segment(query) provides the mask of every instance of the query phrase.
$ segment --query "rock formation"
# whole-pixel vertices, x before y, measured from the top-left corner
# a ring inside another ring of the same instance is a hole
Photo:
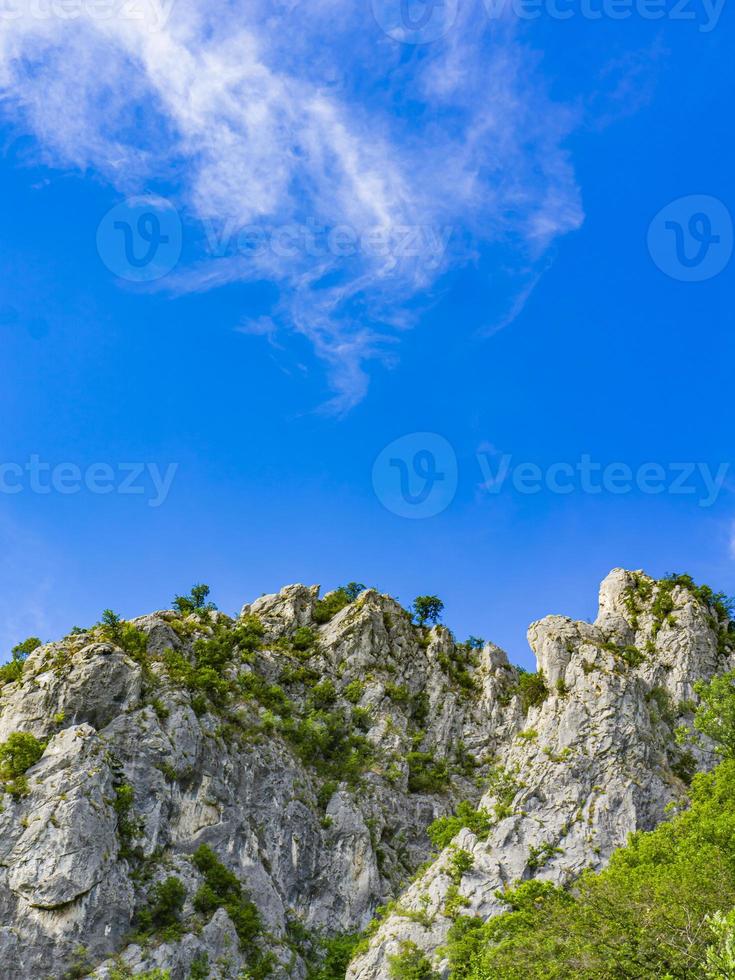
[[[15,782],[6,777],[0,817],[0,958],[3,980],[85,977],[116,979],[161,968],[174,980],[271,976],[303,979],[319,955],[319,938],[369,929],[347,973],[348,980],[388,980],[390,956],[412,941],[447,975],[442,946],[456,914],[489,917],[504,908],[496,893],[506,885],[532,876],[566,883],[588,867],[601,867],[632,830],[656,826],[670,803],[684,799],[691,772],[713,763],[708,749],[686,750],[674,738],[675,727],[692,720],[695,681],[733,667],[732,635],[700,590],[617,569],[602,583],[598,618],[593,625],[553,615],[529,627],[540,673],[523,676],[494,645],[459,644],[445,627],[419,627],[395,600],[368,589],[349,602],[319,598],[319,588],[295,585],[246,605],[235,620],[211,610],[157,612],[125,624],[114,621],[37,648],[26,660],[21,677],[0,690],[0,743],[21,732],[39,739],[41,757]],[[482,815],[481,829],[463,826],[439,853],[426,830],[458,809]]]

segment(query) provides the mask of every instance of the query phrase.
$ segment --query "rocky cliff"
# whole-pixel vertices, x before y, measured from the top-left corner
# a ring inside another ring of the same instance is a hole
[[[457,914],[489,917],[503,908],[497,894],[505,885],[534,876],[564,883],[587,867],[600,867],[631,830],[652,827],[664,817],[667,805],[684,797],[692,771],[712,764],[707,748],[683,749],[673,734],[693,717],[694,682],[733,667],[732,631],[708,593],[684,579],[659,582],[618,568],[601,585],[599,613],[594,625],[551,615],[528,631],[540,673],[523,676],[493,644],[458,643],[444,626],[419,627],[395,600],[369,589],[354,598],[319,596],[318,587],[291,586],[246,606],[235,620],[213,610],[161,611],[124,624],[114,619],[32,651],[19,676],[0,690],[0,742],[7,746],[22,732],[37,749],[25,773],[5,771],[0,819],[0,960],[6,980],[76,977],[117,978],[165,969],[171,978],[306,977],[319,961],[322,937],[367,931],[346,974],[352,980],[388,980],[390,957],[414,943],[446,975],[442,945]]]

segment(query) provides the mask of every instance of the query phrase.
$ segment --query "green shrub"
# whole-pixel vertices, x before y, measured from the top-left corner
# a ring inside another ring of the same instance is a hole
[[[571,893],[534,879],[504,893],[510,911],[483,924],[462,924],[449,939],[451,977],[472,980],[526,980],[529,976],[556,980],[587,980],[592,977],[651,978],[705,976],[708,951],[719,939],[712,918],[718,911],[735,907],[735,761],[727,760],[712,774],[695,776],[692,788],[692,807],[653,831],[632,834],[628,845],[613,854],[609,867],[599,874],[585,872]]]
[[[189,980],[208,980],[210,973],[209,959],[206,952],[200,952],[192,961],[189,974]]]
[[[522,742],[530,742],[535,741],[538,737],[538,731],[535,729],[528,729],[518,733],[516,736],[516,739]]]
[[[316,622],[320,624],[328,623],[337,613],[350,604],[350,600],[346,593],[341,589],[337,589],[316,602],[314,609],[313,617]]]
[[[327,622],[342,609],[354,601],[366,589],[362,583],[351,582],[346,585],[340,586],[315,603],[314,620],[318,623],[322,624]]]
[[[345,699],[353,704],[357,704],[361,699],[365,691],[366,684],[358,678],[349,683],[344,689],[342,693]]]
[[[735,671],[730,671],[714,678],[708,683],[698,682],[695,686],[695,691],[701,699],[701,704],[697,710],[694,723],[697,730],[714,741],[719,752],[729,758],[735,757]]]
[[[294,633],[291,639],[291,645],[296,652],[305,652],[314,648],[317,641],[316,633],[309,627],[299,627]]]
[[[441,850],[448,846],[460,831],[465,828],[469,829],[480,839],[486,839],[495,823],[493,817],[485,810],[475,809],[469,801],[463,801],[458,804],[455,815],[436,819],[428,828],[428,835],[434,846]]]
[[[507,818],[514,813],[513,805],[516,795],[523,786],[516,780],[516,772],[508,770],[501,766],[494,766],[489,773],[487,781],[487,790],[495,796],[494,814],[497,821]]]
[[[4,778],[12,778],[23,774],[42,757],[46,745],[30,733],[13,732],[5,742],[0,744],[0,771]]]
[[[400,954],[389,956],[389,977],[393,980],[439,980],[439,975],[433,971],[430,962],[421,950],[412,942],[407,942],[402,945]]]
[[[109,980],[126,980],[135,976],[136,980],[171,980],[171,975],[169,970],[163,970],[158,968],[134,974],[131,967],[118,958],[108,975]]]
[[[428,718],[430,710],[430,703],[428,695],[424,690],[411,696],[410,707],[410,714],[411,722],[420,729],[424,727]]]
[[[130,817],[134,802],[134,789],[130,784],[122,783],[115,787],[115,799],[113,804],[117,817],[117,831],[120,842],[120,856],[127,859],[132,856],[131,843],[139,828],[135,821]]]
[[[246,615],[239,620],[232,631],[237,647],[240,652],[242,661],[250,662],[254,654],[262,645],[265,629],[260,619],[255,615]]]
[[[351,716],[352,723],[360,732],[368,732],[374,722],[369,708],[356,707],[352,709]]]
[[[248,654],[258,647],[261,635],[259,623],[253,616],[254,622],[242,622],[232,631],[220,622],[216,624],[210,637],[197,639],[193,645],[193,661],[189,660],[182,652],[167,648],[163,655],[163,662],[171,679],[187,689],[196,696],[205,698],[217,709],[227,705],[236,689],[235,682],[227,676],[228,668],[232,668],[235,650],[238,646]],[[200,699],[199,708],[203,706]]]
[[[192,587],[189,594],[185,596],[175,596],[172,603],[174,608],[184,615],[186,615],[196,612],[207,612],[216,609],[214,603],[206,601],[210,591],[210,586],[203,584],[197,584]]]
[[[30,637],[22,642],[17,644],[12,649],[10,654],[14,657],[18,657],[24,660],[33,652],[43,644],[39,637]]]
[[[333,937],[317,940],[317,950],[318,964],[311,967],[307,974],[307,980],[344,980],[346,972],[360,938],[359,934],[344,934]]]
[[[409,791],[413,793],[441,793],[447,789],[449,782],[449,776],[446,762],[436,760],[433,753],[428,752],[414,751],[407,754],[407,762],[409,771],[408,784]]]
[[[463,877],[474,865],[474,859],[472,854],[464,849],[456,848],[452,848],[449,859],[447,869],[449,875],[455,885],[459,885]]]
[[[193,855],[192,860],[196,868],[204,876],[204,883],[195,895],[194,906],[197,911],[208,914],[222,907],[232,920],[239,938],[241,948],[250,958],[253,977],[267,976],[270,971],[271,958],[262,954],[256,945],[256,941],[262,932],[262,925],[257,907],[251,900],[236,875],[220,862],[212,849],[203,843]]]
[[[308,697],[308,704],[310,708],[321,710],[328,708],[334,704],[337,698],[335,686],[331,679],[327,678],[314,686]]]
[[[518,679],[518,688],[520,693],[522,709],[526,714],[531,707],[538,707],[543,703],[549,693],[543,672],[530,673],[522,670]]]
[[[391,683],[387,683],[385,686],[385,695],[391,700],[398,704],[407,705],[410,699],[410,691],[405,685],[398,685]]]
[[[81,945],[77,945],[72,952],[69,967],[62,976],[62,980],[80,980],[88,974],[93,968],[87,947]]]
[[[671,765],[671,771],[687,785],[690,785],[697,770],[697,762],[695,757],[690,750],[683,750]]]
[[[147,906],[139,911],[137,919],[140,927],[144,932],[158,932],[165,933],[167,939],[178,938],[181,932],[181,916],[187,893],[184,885],[179,878],[172,876],[154,885],[149,894]]]

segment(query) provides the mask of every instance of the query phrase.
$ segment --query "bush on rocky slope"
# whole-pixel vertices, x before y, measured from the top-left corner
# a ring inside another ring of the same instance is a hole
[[[451,929],[447,948],[452,980],[525,980],[529,977],[553,980],[607,977],[626,978],[730,978],[735,976],[735,784],[735,673],[728,673],[699,688],[704,702],[697,715],[697,727],[716,740],[725,759],[713,773],[697,775],[692,784],[691,807],[651,832],[632,834],[627,846],[617,851],[601,874],[586,873],[570,891],[537,879],[524,882],[502,893],[510,911],[486,922],[470,917],[458,917]]]

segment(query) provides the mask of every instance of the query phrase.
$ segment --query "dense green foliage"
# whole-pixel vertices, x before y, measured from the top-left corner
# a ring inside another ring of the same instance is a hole
[[[453,980],[567,980],[600,980],[604,978],[676,980],[705,977],[727,980],[735,977],[735,683],[731,673],[698,688],[703,700],[696,719],[698,729],[716,740],[724,760],[713,773],[696,775],[691,786],[691,806],[651,832],[631,834],[628,845],[614,853],[608,867],[600,873],[585,872],[570,891],[536,880],[523,882],[501,894],[510,911],[487,921],[459,915],[452,926],[447,947]]]
[[[695,726],[698,731],[714,740],[722,754],[735,758],[735,670],[716,677],[708,684],[696,684],[695,689],[702,701],[695,716]]]
[[[318,965],[312,967],[307,974],[307,980],[344,980],[347,969],[359,939],[359,934],[342,934],[332,938],[320,940],[317,944]]]
[[[235,628],[228,628],[219,622],[214,625],[211,636],[195,640],[193,647],[193,659],[189,659],[181,651],[170,649],[162,655],[170,678],[185,687],[194,695],[193,706],[198,713],[203,713],[210,706],[221,708],[225,706],[236,692],[234,683],[227,674],[227,668],[232,666],[236,650],[241,662],[250,662],[259,646],[264,632],[263,626],[255,616],[248,616],[239,621]]]

